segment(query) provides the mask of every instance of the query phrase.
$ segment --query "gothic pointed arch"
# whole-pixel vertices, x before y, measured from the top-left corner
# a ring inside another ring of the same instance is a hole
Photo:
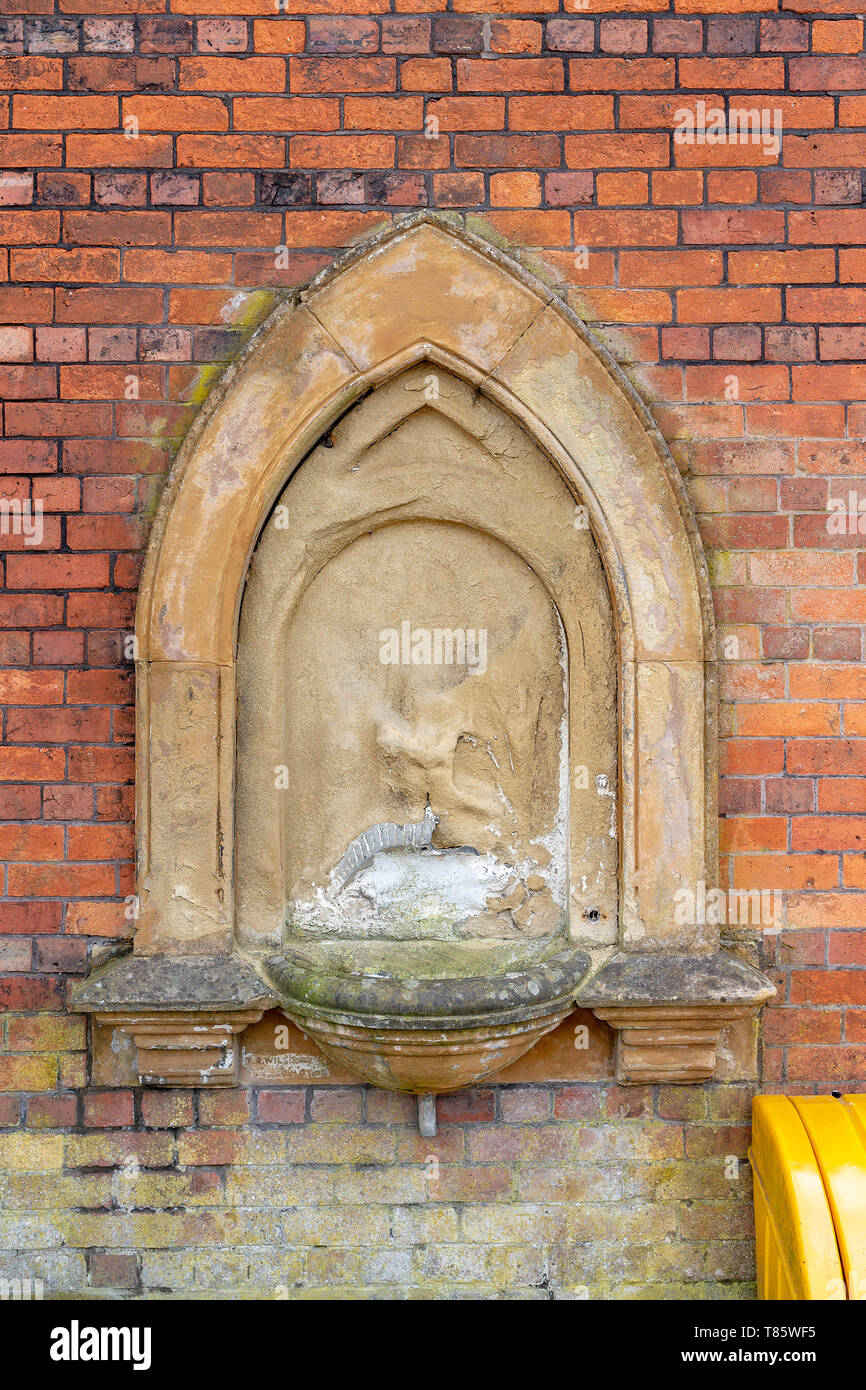
[[[715,641],[708,579],[701,543],[678,470],[649,413],[621,371],[555,292],[502,252],[436,215],[421,214],[362,244],[271,314],[216,388],[190,431],[166,485],[149,543],[137,610],[137,818],[139,915],[134,954],[154,970],[167,957],[206,957],[252,970],[237,954],[234,901],[237,622],[250,561],[267,518],[296,469],[338,420],[365,396],[422,362],[438,367],[488,399],[525,431],[583,507],[606,576],[615,621],[619,778],[619,916],[615,943],[594,963],[596,980],[610,977],[610,958],[665,959],[683,972],[682,996],[704,1001],[767,997],[761,976],[735,987],[723,967],[715,982],[697,983],[690,961],[720,958],[718,928],[673,912],[678,892],[716,881]],[[665,997],[664,976],[647,967],[639,985],[620,981],[610,998],[654,1007]],[[606,1008],[608,996],[600,985],[587,1001]]]

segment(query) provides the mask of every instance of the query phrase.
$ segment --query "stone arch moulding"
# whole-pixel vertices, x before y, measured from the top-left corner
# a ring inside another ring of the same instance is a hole
[[[617,632],[619,919],[615,944],[579,940],[590,964],[573,997],[617,1029],[620,1081],[704,1081],[713,1074],[720,1031],[757,1010],[774,989],[749,961],[720,947],[719,926],[679,919],[677,892],[717,884],[715,641],[708,579],[700,540],[680,476],[649,414],[621,372],[554,292],[501,252],[437,216],[422,213],[359,246],[270,316],[220,383],[190,431],[169,478],[149,543],[137,610],[137,925],[133,952],[97,970],[75,990],[72,1006],[129,1031],[137,1041],[139,1076],[151,1084],[231,1084],[236,1076],[238,1034],[282,998],[256,955],[240,947],[234,929],[236,646],[240,605],[250,559],[265,521],[292,473],[339,418],[366,394],[419,362],[437,364],[487,397],[515,420],[548,458],[586,511],[609,587]]]

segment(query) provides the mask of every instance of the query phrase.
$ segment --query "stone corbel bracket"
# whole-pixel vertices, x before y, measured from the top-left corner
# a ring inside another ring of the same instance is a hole
[[[759,971],[730,953],[720,950],[713,955],[693,956],[679,954],[618,952],[580,990],[576,1001],[617,1030],[616,1071],[618,1081],[624,1084],[701,1083],[714,1076],[719,1040],[724,1029],[754,1014],[777,991]]]
[[[277,1001],[250,965],[234,956],[215,957],[161,957],[131,956],[112,962],[71,991],[70,1007],[91,1014],[97,1024],[122,1028],[134,1038],[141,1085],[214,1087],[237,1085],[239,1052],[236,1037]]]

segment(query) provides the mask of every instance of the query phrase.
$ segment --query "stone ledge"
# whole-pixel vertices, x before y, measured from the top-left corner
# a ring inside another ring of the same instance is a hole
[[[246,961],[233,954],[214,956],[193,955],[125,956],[111,961],[70,990],[69,1007],[76,1012],[108,1012],[228,1011],[258,1007],[262,1010],[279,1002],[272,990]]]
[[[577,1002],[617,1030],[617,1079],[621,1084],[696,1083],[710,1080],[715,1072],[719,1040],[724,1029],[752,1015],[777,991],[757,969],[724,951],[707,956],[695,956],[621,952],[612,957],[579,993]]]
[[[137,1065],[140,1084],[166,1086],[229,1086],[237,1084],[239,1053],[236,1036],[261,1018],[265,1010],[278,1001],[251,966],[236,955],[219,956],[125,956],[111,961],[70,991],[70,1009],[91,1014],[97,1024],[122,1028],[132,1036],[137,1048]]]
[[[594,976],[583,984],[577,995],[577,1004],[593,1009],[598,1005],[616,1004],[671,1005],[675,1004],[720,1005],[745,1003],[759,1005],[773,996],[776,991],[770,981],[755,968],[729,952],[721,950],[709,955],[677,953],[620,951],[611,957]]]

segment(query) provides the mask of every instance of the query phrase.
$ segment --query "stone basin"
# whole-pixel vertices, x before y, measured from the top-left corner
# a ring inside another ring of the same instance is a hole
[[[279,992],[284,1012],[333,1060],[378,1087],[423,1095],[456,1090],[493,1074],[520,1057],[573,1010],[575,993],[589,966],[589,956],[560,939],[531,943],[497,942],[305,942],[302,949],[290,944],[267,962],[267,972]]]

